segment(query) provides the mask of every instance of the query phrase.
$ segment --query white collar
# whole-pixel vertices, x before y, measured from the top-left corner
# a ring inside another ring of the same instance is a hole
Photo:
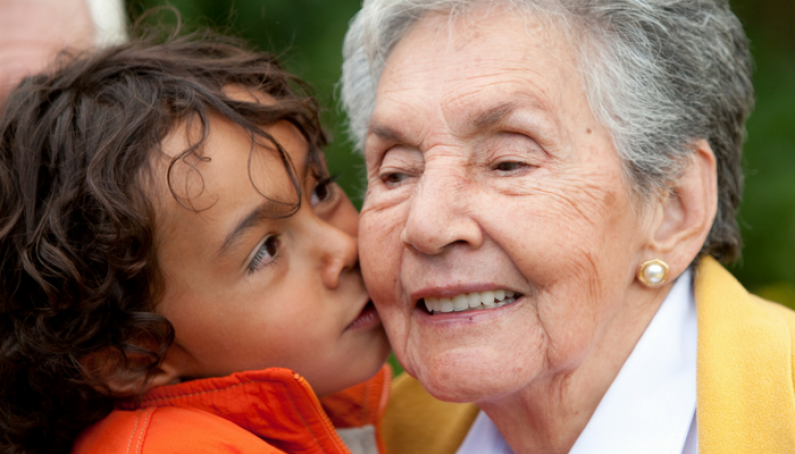
[[[696,452],[696,428],[695,424],[697,324],[691,274],[689,270],[680,276],[616,377],[569,454],[688,454]],[[494,424],[484,413],[480,413],[456,454],[508,454],[512,452]]]

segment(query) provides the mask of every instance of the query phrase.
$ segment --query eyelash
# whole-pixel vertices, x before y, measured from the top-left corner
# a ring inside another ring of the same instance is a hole
[[[509,161],[504,161],[496,163],[493,167],[493,169],[500,172],[509,173],[515,172],[524,169],[528,168],[533,166],[527,162],[515,160],[511,160]]]
[[[278,251],[280,244],[278,237],[279,236],[273,235],[264,240],[258,249],[254,257],[251,261],[248,267],[249,272],[251,273],[272,265],[275,264],[278,258]],[[264,264],[263,261],[266,257],[266,253],[271,256],[271,260]],[[273,252],[268,250],[273,247]]]
[[[328,200],[333,197],[333,184],[336,180],[337,176],[335,175],[331,175],[321,179],[319,179],[310,197],[310,201],[315,195],[315,191],[319,188],[326,188],[326,196],[323,198],[318,198],[317,204],[318,203]]]
[[[394,187],[398,186],[410,177],[408,174],[400,172],[388,172],[379,176],[384,184],[389,187]]]
[[[255,255],[249,264],[248,269],[250,273],[254,272],[272,265],[276,264],[278,259],[278,249],[280,245],[277,234],[265,239],[259,247]],[[318,198],[318,203],[330,199],[333,194],[332,184],[336,181],[336,175],[332,175],[318,180],[312,195],[313,198],[317,189],[323,187],[328,189],[324,198]],[[266,263],[262,261],[266,258],[266,254],[271,256],[271,260]],[[268,250],[273,247],[273,251]]]

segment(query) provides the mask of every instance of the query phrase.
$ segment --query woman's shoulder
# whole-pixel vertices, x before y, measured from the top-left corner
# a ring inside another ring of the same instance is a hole
[[[385,445],[389,454],[411,454],[419,452],[431,452],[441,454],[453,454],[459,447],[475,419],[479,410],[475,404],[459,404],[440,401],[428,393],[417,380],[404,373],[393,381],[392,394],[383,421],[383,430]]]
[[[790,453],[795,445],[795,352],[795,312],[783,306],[762,299],[748,293],[732,275],[714,260],[710,258],[702,260],[696,275],[695,294],[698,323],[697,394],[699,446],[709,452]]]
[[[271,446],[255,435],[241,427],[223,418],[201,410],[173,407],[151,407],[131,411],[115,410],[82,433],[75,443],[72,454],[100,454],[131,453],[143,454],[213,452],[228,452],[232,446],[240,453],[259,453],[274,454],[283,452]]]
[[[696,273],[695,288],[694,294],[699,322],[699,338],[732,336],[735,344],[742,340],[756,340],[760,337],[779,342],[786,341],[786,345],[791,348],[795,343],[795,311],[773,302],[768,301],[751,294],[722,266],[714,259],[708,257],[701,260]],[[735,337],[742,332],[752,337],[740,338]]]

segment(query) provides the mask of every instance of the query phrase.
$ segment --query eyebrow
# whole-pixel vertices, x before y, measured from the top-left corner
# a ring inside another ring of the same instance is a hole
[[[265,220],[270,219],[274,211],[273,206],[273,202],[268,201],[260,205],[250,212],[247,216],[237,223],[233,230],[228,234],[222,245],[219,249],[218,254],[222,255],[228,250],[238,237],[242,235],[246,231],[258,225]]]
[[[369,134],[377,136],[383,140],[391,142],[406,142],[404,135],[398,131],[388,126],[379,125],[375,125],[370,127]]]
[[[469,119],[468,124],[472,124],[475,129],[485,129],[500,123],[503,119],[514,111],[517,107],[517,103],[514,101],[508,101],[478,113],[474,115]]]
[[[244,232],[258,225],[265,220],[274,219],[274,213],[278,212],[277,205],[287,205],[289,202],[282,202],[266,199],[266,201],[256,207],[246,216],[239,221],[226,237],[218,251],[218,255],[223,255]],[[305,180],[310,167],[309,163],[311,150],[307,149],[304,159],[303,166],[303,170],[300,174],[301,179],[299,183]],[[299,199],[298,204],[302,203]],[[286,166],[288,163],[282,163]]]
[[[517,103],[514,101],[508,101],[473,115],[468,119],[467,123],[471,128],[476,130],[489,128],[501,122],[517,108]],[[375,124],[371,126],[368,133],[377,136],[383,140],[391,142],[400,142],[405,143],[408,141],[402,132],[388,126]]]

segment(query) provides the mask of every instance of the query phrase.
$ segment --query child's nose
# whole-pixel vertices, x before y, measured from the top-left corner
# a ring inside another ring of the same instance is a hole
[[[358,246],[356,238],[343,230],[331,224],[319,221],[323,228],[322,234],[318,234],[316,238],[318,246],[321,250],[321,277],[325,286],[331,289],[335,289],[339,284],[340,278],[344,272],[354,268],[358,262]]]

